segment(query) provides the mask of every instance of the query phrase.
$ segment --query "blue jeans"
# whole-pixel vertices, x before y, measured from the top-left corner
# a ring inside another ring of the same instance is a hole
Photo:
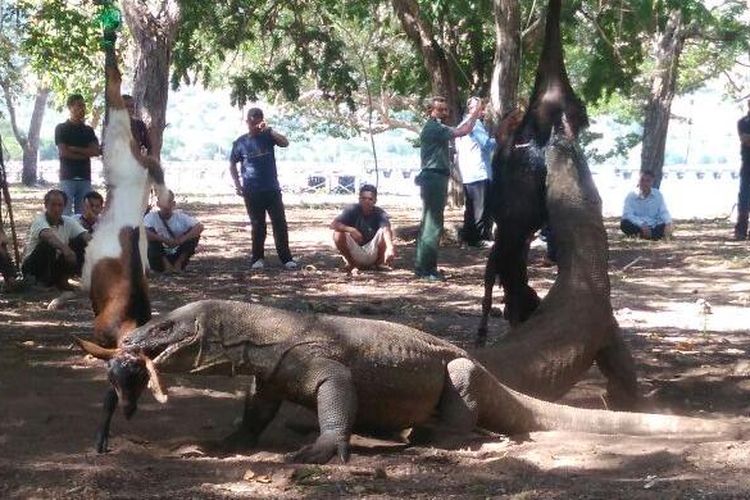
[[[60,180],[60,189],[67,195],[67,202],[64,213],[67,215],[78,214],[82,213],[83,207],[84,196],[92,190],[91,180],[77,179],[75,180]]]

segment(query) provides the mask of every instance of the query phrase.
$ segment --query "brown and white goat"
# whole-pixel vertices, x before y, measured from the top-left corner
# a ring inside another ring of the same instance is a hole
[[[120,91],[121,76],[111,53],[106,68],[106,90],[108,105],[108,120],[104,129],[103,164],[104,177],[108,192],[106,206],[86,251],[82,278],[83,289],[88,290],[95,316],[94,325],[94,339],[100,346],[114,347],[123,335],[149,320],[151,313],[145,274],[147,262],[146,254],[147,244],[143,222],[151,185],[154,185],[160,198],[167,195],[162,168],[156,159],[142,155],[132,135],[131,120]]]
[[[132,135],[130,117],[120,92],[121,80],[113,48],[108,48],[106,56],[106,93],[108,104],[108,119],[104,129],[103,154],[104,177],[108,190],[106,208],[86,249],[82,280],[84,289],[88,290],[95,316],[93,336],[95,343],[76,339],[80,345],[89,345],[90,349],[116,347],[126,334],[151,319],[151,310],[145,273],[147,264],[147,245],[143,220],[152,183],[160,199],[166,199],[168,192],[164,185],[163,171],[156,159],[142,155]],[[157,378],[148,374],[153,365],[133,353],[108,360],[108,374],[111,386],[104,397],[103,418],[97,434],[97,451],[101,453],[107,451],[110,422],[119,400],[126,418],[130,418],[136,411],[138,397],[147,380],[154,384]],[[166,395],[157,392],[157,399],[166,402]]]

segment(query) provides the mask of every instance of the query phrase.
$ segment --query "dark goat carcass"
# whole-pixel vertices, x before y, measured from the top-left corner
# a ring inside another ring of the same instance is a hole
[[[550,0],[549,4],[544,44],[528,109],[521,122],[493,158],[493,181],[491,191],[492,200],[491,211],[498,228],[495,244],[487,262],[484,283],[483,313],[476,343],[483,344],[487,334],[487,323],[492,303],[492,290],[498,277],[505,293],[505,318],[513,325],[525,321],[537,307],[539,299],[535,291],[528,285],[527,260],[530,240],[535,232],[543,226],[547,219],[545,203],[545,181],[546,177],[545,150],[554,127],[562,127],[565,134],[574,137],[589,124],[584,104],[577,98],[569,82],[564,63],[560,30],[561,0]]]

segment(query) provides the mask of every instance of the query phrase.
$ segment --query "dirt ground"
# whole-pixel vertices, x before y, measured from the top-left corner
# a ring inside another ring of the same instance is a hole
[[[750,459],[747,440],[702,442],[683,438],[605,436],[585,433],[539,432],[522,439],[476,435],[441,447],[414,446],[356,436],[350,463],[313,466],[285,463],[285,454],[314,439],[315,433],[291,429],[280,417],[264,435],[257,449],[227,456],[211,446],[231,432],[241,413],[242,379],[167,377],[171,398],[164,407],[145,394],[135,418],[126,422],[119,412],[113,422],[111,452],[98,456],[93,441],[107,384],[102,362],[82,355],[72,344],[69,335],[89,336],[93,314],[84,298],[59,311],[46,310],[52,291],[0,294],[0,498],[322,498],[326,497],[411,498],[750,498]],[[651,407],[658,412],[711,417],[747,417],[750,404],[749,322],[750,282],[748,244],[730,241],[731,225],[727,220],[678,221],[675,240],[661,244],[621,238],[615,220],[606,220],[611,249],[612,304],[636,361],[641,389]],[[481,283],[486,250],[463,249],[450,242],[440,250],[440,263],[448,277],[446,284],[414,281],[410,269],[416,247],[407,230],[398,243],[399,256],[394,271],[347,276],[337,270],[341,262],[331,250],[327,225],[338,210],[333,206],[288,206],[291,246],[303,269],[295,272],[282,271],[268,240],[267,270],[249,271],[249,228],[243,208],[233,199],[210,202],[192,196],[183,206],[202,220],[207,228],[198,253],[185,274],[151,277],[151,298],[156,314],[204,297],[244,300],[293,309],[390,320],[416,327],[469,348],[480,316]],[[570,404],[602,408],[603,380],[594,368],[563,401]],[[42,191],[15,190],[15,208],[19,228],[27,227]],[[532,249],[530,273],[535,287],[544,292],[554,280],[555,269],[541,266],[542,247]],[[419,222],[417,210],[386,206],[396,227],[409,227]],[[497,313],[490,322],[493,342],[507,327]],[[447,211],[449,226],[459,223],[460,211]],[[283,413],[291,420],[301,411],[288,407]]]

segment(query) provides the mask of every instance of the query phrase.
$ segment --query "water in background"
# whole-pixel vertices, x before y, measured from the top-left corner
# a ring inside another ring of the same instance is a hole
[[[672,216],[677,219],[729,217],[737,200],[738,182],[737,171],[725,164],[699,166],[672,165],[665,167],[665,175],[661,188]],[[356,189],[363,183],[375,183],[375,171],[369,166],[358,167],[281,161],[278,166],[279,178],[287,203],[337,203],[354,202]],[[227,161],[168,162],[164,164],[167,185],[178,194],[198,195],[218,200],[233,199],[234,189]],[[418,163],[381,165],[378,186],[381,205],[420,206],[419,191],[413,180],[418,170]],[[627,193],[635,187],[638,177],[637,170],[621,170],[610,167],[594,166],[591,170],[603,202],[603,215],[618,216],[622,213],[622,204]],[[58,180],[59,164],[56,160],[39,163],[39,179],[53,184]],[[8,162],[7,171],[10,183],[20,182],[21,162]],[[102,170],[100,161],[94,160],[91,165],[94,184],[102,185]]]

